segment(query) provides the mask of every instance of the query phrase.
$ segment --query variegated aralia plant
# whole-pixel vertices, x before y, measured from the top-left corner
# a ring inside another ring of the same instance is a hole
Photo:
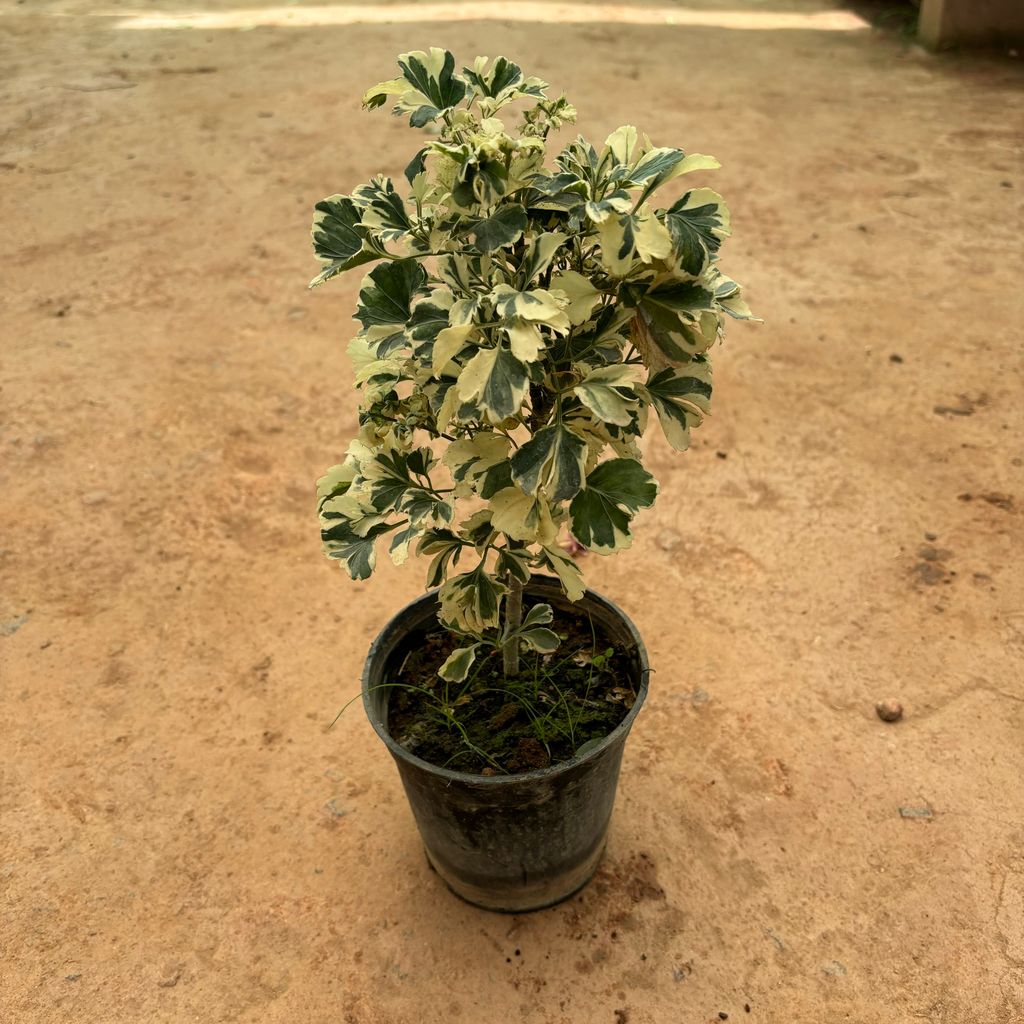
[[[506,676],[517,674],[521,643],[544,653],[557,646],[550,606],[536,606],[523,618],[522,590],[534,570],[555,574],[573,602],[585,593],[578,565],[558,541],[564,527],[588,550],[606,555],[631,545],[630,520],[655,500],[659,485],[643,467],[638,443],[653,410],[671,447],[684,451],[712,396],[708,350],[722,334],[724,317],[751,318],[738,286],[717,268],[719,246],[729,232],[729,213],[718,193],[694,187],[664,210],[652,205],[657,188],[682,175],[719,166],[712,157],[656,146],[631,126],[618,127],[599,150],[578,137],[547,163],[548,133],[576,119],[566,98],[546,99],[547,85],[506,59],[479,58],[458,75],[452,54],[436,48],[399,57],[401,76],[368,90],[362,104],[372,109],[395,97],[394,112],[433,132],[406,169],[407,196],[384,176],[316,205],[312,244],[322,267],[312,286],[364,264],[378,264],[363,278],[355,318],[362,327],[348,348],[362,393],[359,433],[343,461],[318,482],[318,497],[324,550],[359,580],[371,576],[376,545],[388,536],[392,560],[403,563],[411,547],[430,558],[426,586],[439,588],[441,622],[463,639],[440,673],[450,681],[464,679],[481,644],[502,646]],[[525,110],[515,134],[497,114],[516,100]]]

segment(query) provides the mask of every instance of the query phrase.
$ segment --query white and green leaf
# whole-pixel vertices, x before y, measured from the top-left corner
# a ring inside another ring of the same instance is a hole
[[[587,443],[560,420],[539,430],[515,452],[511,459],[512,477],[525,494],[536,494],[541,490],[554,502],[569,501],[582,487]]]
[[[636,407],[637,397],[633,388],[643,377],[642,368],[635,365],[618,363],[592,369],[574,390],[575,394],[599,421],[627,426],[631,421],[633,411]]]

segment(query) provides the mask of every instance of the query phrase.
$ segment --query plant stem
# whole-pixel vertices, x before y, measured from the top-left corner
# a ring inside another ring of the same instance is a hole
[[[522,625],[523,611],[523,583],[517,578],[513,577],[508,580],[509,589],[505,604],[505,633],[511,633],[517,630]],[[514,636],[505,642],[503,649],[503,665],[505,678],[516,678],[519,673],[519,652],[520,642],[518,636]]]

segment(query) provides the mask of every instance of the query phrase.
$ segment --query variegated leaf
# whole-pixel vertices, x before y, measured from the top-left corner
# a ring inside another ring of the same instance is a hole
[[[410,124],[414,127],[422,127],[462,101],[466,92],[466,83],[454,73],[454,58],[452,54],[439,48],[431,48],[430,52],[418,51],[402,54],[398,60],[403,77],[381,83],[364,94],[363,105],[370,109],[382,105],[390,94],[397,97],[395,113],[410,113]]]
[[[544,545],[538,555],[540,567],[550,569],[558,578],[569,600],[574,602],[580,600],[584,596],[586,589],[583,583],[582,574],[575,560],[560,548],[554,545]]]
[[[469,323],[445,328],[439,332],[433,346],[432,359],[432,367],[434,376],[441,376],[453,358],[461,352],[476,329],[474,323]]]
[[[427,275],[417,260],[402,260],[382,264],[374,269],[363,279],[355,318],[367,329],[377,325],[403,330],[410,317],[412,299],[423,286]]]
[[[358,187],[353,194],[353,199],[361,208],[361,222],[364,228],[384,241],[398,241],[410,232],[412,225],[403,200],[395,191],[393,183],[390,178],[379,176],[372,179],[368,184]]]
[[[438,670],[438,675],[443,679],[450,682],[463,682],[467,677],[474,662],[479,644],[474,644],[467,647],[455,649]]]
[[[513,486],[497,492],[490,501],[492,527],[514,540],[531,543],[551,544],[557,536],[557,528],[553,521],[549,504],[543,495],[526,495],[519,487]]]
[[[730,219],[728,210],[719,194],[710,189],[703,188],[688,191],[664,213],[665,222],[673,240],[674,249],[679,258],[680,266],[689,274],[699,276],[718,250],[722,240],[730,234]]]
[[[585,488],[576,495],[570,506],[572,533],[583,546],[598,553],[609,553],[629,547],[632,541],[629,525],[636,512],[653,504],[658,488],[655,480],[639,463],[629,459],[614,459],[602,463],[588,475]]]
[[[486,629],[498,626],[500,600],[507,591],[505,585],[488,575],[482,563],[476,570],[451,577],[439,588],[440,617],[444,622],[460,630],[476,635],[482,634]]]
[[[710,364],[701,360],[694,360],[681,369],[667,368],[651,376],[643,389],[657,412],[665,436],[671,446],[678,451],[685,451],[689,446],[689,431],[702,423],[703,414],[709,412],[712,389]]]
[[[527,367],[502,345],[489,348],[481,348],[462,371],[458,379],[458,395],[463,401],[476,403],[492,423],[498,423],[518,413],[522,406],[528,385]]]
[[[600,421],[626,426],[631,422],[637,399],[631,387],[642,378],[642,369],[635,365],[617,363],[591,370],[580,384],[574,389],[574,393]]]
[[[570,300],[565,311],[571,325],[580,325],[586,322],[602,299],[603,293],[595,287],[591,281],[575,270],[563,270],[551,275],[551,290],[562,293]]]
[[[563,296],[541,289],[519,291],[502,282],[490,292],[497,314],[507,320],[518,318],[544,324],[557,333],[566,333],[571,325],[565,311],[569,301]]]
[[[511,461],[513,479],[526,494],[535,494],[542,489],[554,503],[573,498],[582,485],[586,447],[585,441],[560,421],[539,430],[513,454]]]
[[[371,250],[368,246],[366,232],[361,223],[360,211],[350,197],[342,195],[334,195],[323,200],[315,205],[312,232],[314,254],[324,269],[309,283],[312,288],[347,270],[380,258],[383,253]]]

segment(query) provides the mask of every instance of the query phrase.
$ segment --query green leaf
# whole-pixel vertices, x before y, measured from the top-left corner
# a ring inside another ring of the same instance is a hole
[[[667,368],[653,375],[646,383],[645,390],[656,410],[665,436],[671,446],[679,452],[688,449],[690,429],[700,425],[703,417],[709,410],[712,388],[710,380],[711,368],[707,362],[695,360],[682,370]]]
[[[517,203],[499,206],[493,215],[476,223],[472,229],[475,245],[481,252],[488,253],[512,244],[518,240],[526,229],[528,223],[525,208]]]
[[[579,491],[582,485],[587,446],[581,437],[559,422],[542,428],[516,451],[511,459],[513,479],[526,494],[535,494],[541,489],[556,503],[570,499]]]
[[[481,348],[465,367],[459,377],[457,386],[459,397],[465,402],[475,402],[491,422],[496,424],[520,412],[528,385],[528,373],[526,365],[515,358],[513,353],[499,345],[493,348]]]
[[[310,287],[314,287],[347,270],[380,258],[380,254],[363,248],[366,233],[361,224],[361,213],[349,196],[335,195],[322,200],[314,208],[312,235],[314,254],[324,268],[310,283]]]
[[[470,646],[455,649],[438,670],[438,674],[442,679],[456,683],[465,681],[474,662],[479,644],[474,644]]]
[[[678,255],[681,268],[689,274],[699,276],[713,256],[719,250],[722,240],[730,234],[730,220],[728,210],[719,194],[710,189],[702,188],[687,192],[663,214],[665,223],[672,237],[674,250]]]
[[[426,273],[417,260],[406,259],[382,264],[369,273],[363,280],[355,317],[366,328],[383,325],[404,327],[409,319],[412,299],[423,286],[426,280]]]
[[[658,488],[655,480],[639,463],[631,459],[617,458],[602,463],[588,475],[585,488],[574,498],[570,506],[572,533],[583,546],[599,553],[609,553],[629,547],[632,541],[629,531],[630,522],[637,511],[654,503]]]

